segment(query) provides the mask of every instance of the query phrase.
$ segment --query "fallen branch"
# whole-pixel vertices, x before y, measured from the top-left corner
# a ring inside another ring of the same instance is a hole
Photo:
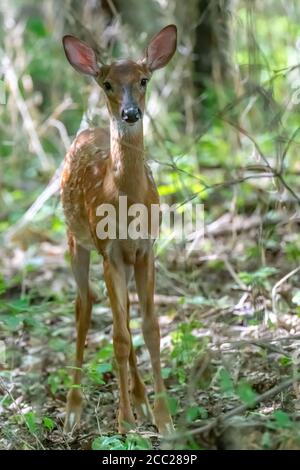
[[[271,292],[272,298],[272,309],[274,314],[275,314],[279,313],[277,312],[276,299],[277,289],[291,277],[295,274],[300,270],[300,266],[299,266],[293,270],[280,279],[274,286],[272,289],[272,294]]]
[[[296,376],[281,383],[277,385],[271,389],[262,394],[258,396],[250,403],[241,405],[212,420],[211,422],[205,425],[186,431],[182,433],[176,433],[172,435],[165,438],[166,441],[175,441],[184,437],[189,437],[200,434],[204,432],[210,431],[214,427],[223,425],[225,421],[234,416],[241,414],[246,411],[253,408],[260,403],[274,396],[293,385],[297,381],[300,379],[300,374],[297,374]]]

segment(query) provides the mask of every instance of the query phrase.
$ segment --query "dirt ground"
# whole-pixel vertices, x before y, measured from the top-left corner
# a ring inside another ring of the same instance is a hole
[[[299,311],[290,299],[298,276],[277,283],[294,266],[287,267],[281,251],[266,251],[266,262],[278,270],[262,275],[263,282],[249,282],[239,274],[243,268],[245,250],[256,245],[256,227],[245,232],[241,230],[235,241],[225,230],[210,236],[210,247],[189,257],[182,251],[168,249],[157,258],[157,285],[155,302],[160,319],[163,370],[177,433],[168,440],[161,439],[152,425],[145,423],[135,431],[155,448],[263,449],[299,449],[299,386],[295,379],[298,373],[300,326]],[[118,393],[112,347],[112,320],[101,272],[101,261],[94,257],[91,278],[99,299],[94,306],[91,327],[87,339],[83,386],[86,401],[81,428],[69,437],[62,432],[66,394],[69,386],[74,351],[75,333],[73,313],[75,289],[67,259],[65,240],[58,244],[43,239],[25,252],[16,247],[1,249],[1,270],[5,286],[1,302],[1,337],[6,349],[5,362],[1,365],[0,386],[0,449],[90,449],[97,436],[115,436]],[[131,325],[140,368],[153,401],[153,393],[149,356],[143,344],[136,296],[132,285]]]

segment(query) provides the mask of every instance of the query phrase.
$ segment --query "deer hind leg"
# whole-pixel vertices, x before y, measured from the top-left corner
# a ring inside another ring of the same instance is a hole
[[[131,349],[130,347],[129,363],[131,379],[131,392],[134,406],[138,419],[140,423],[144,422],[145,420],[154,423],[154,420],[151,408],[150,407],[148,399],[145,385],[141,377],[138,369],[136,356],[133,344],[131,335],[129,321],[130,323],[130,303],[128,295],[127,297],[127,325],[130,335]]]
[[[113,342],[115,357],[118,369],[119,394],[120,394],[119,404],[118,425],[119,432],[123,434],[127,432],[135,423],[135,421],[130,402],[128,378],[128,364],[131,352],[131,336],[128,328],[127,313],[127,286],[126,279],[125,266],[120,256],[117,263],[106,259],[104,261],[104,276],[113,316]]]
[[[64,428],[65,432],[70,432],[76,428],[79,424],[82,410],[83,396],[80,387],[81,381],[83,360],[86,337],[90,322],[93,299],[93,295],[89,288],[89,272],[90,252],[79,245],[73,237],[69,234],[69,242],[71,258],[71,264],[73,273],[77,286],[77,294],[75,310],[76,314],[76,328],[77,332],[76,347],[76,356],[73,380],[73,385],[68,394],[67,399],[66,415]]]
[[[154,258],[152,248],[150,252],[138,259],[135,265],[135,275],[137,290],[139,298],[142,316],[142,329],[146,345],[149,351],[153,373],[154,381],[155,398],[154,407],[154,418],[156,426],[161,434],[167,434],[173,431],[174,428],[167,404],[166,396],[166,392],[161,372],[160,351],[160,333],[158,320],[154,311]]]

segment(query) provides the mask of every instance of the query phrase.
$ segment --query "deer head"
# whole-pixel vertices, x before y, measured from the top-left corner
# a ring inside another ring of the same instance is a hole
[[[129,59],[115,61],[108,65],[100,65],[97,60],[95,51],[89,46],[75,37],[69,35],[63,36],[63,44],[67,59],[76,71],[93,77],[99,85],[104,91],[110,116],[118,121],[131,125],[142,119],[145,107],[145,96],[148,83],[154,71],[163,67],[167,64],[175,53],[177,40],[177,29],[175,25],[168,25],[152,38],[146,50],[143,58],[137,62]]]

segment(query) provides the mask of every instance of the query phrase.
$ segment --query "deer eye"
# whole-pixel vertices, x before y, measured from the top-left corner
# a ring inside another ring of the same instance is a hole
[[[110,83],[106,81],[106,82],[103,83],[103,85],[106,91],[111,91],[112,89],[112,87]]]
[[[147,78],[142,78],[140,82],[140,84],[142,87],[146,87],[148,80]]]

